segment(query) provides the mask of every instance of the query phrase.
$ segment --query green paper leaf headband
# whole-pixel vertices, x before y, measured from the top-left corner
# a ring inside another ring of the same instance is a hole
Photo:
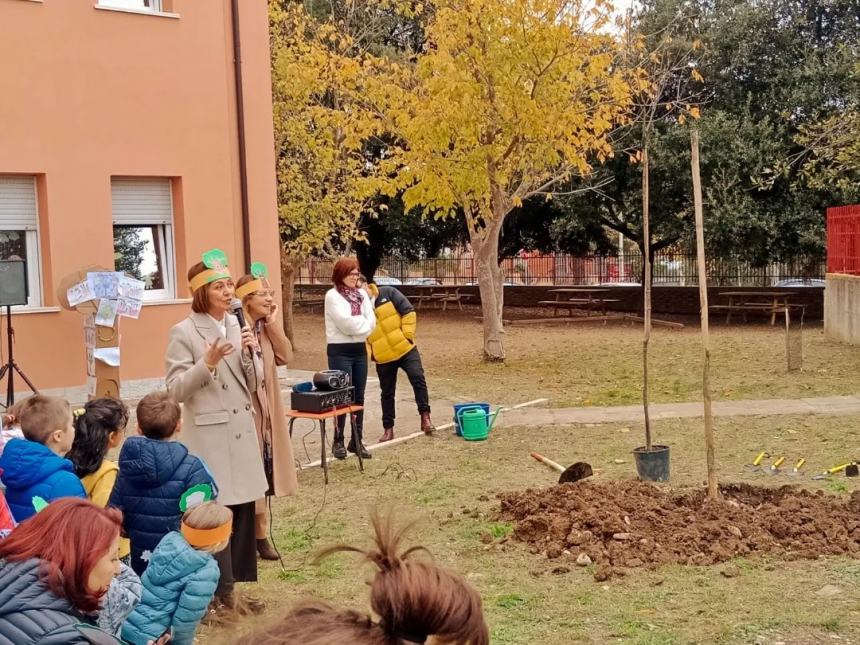
[[[202,255],[202,262],[207,268],[192,279],[189,284],[190,289],[192,293],[196,291],[207,284],[223,279],[230,279],[231,277],[228,267],[227,255],[221,249],[212,249]]]
[[[250,265],[250,273],[253,277],[258,278],[268,278],[269,274],[267,266],[261,262],[256,262]]]
[[[184,513],[190,509],[213,499],[213,492],[212,487],[208,484],[198,484],[190,488],[183,493],[180,499],[179,506],[180,510]]]
[[[256,262],[250,266],[250,274],[254,279],[237,288],[235,294],[237,298],[242,299],[255,292],[269,288],[268,279],[268,268],[264,263]]]
[[[210,269],[221,272],[227,271],[228,263],[226,254],[221,250],[216,248],[208,251],[203,254],[202,259],[203,263]]]

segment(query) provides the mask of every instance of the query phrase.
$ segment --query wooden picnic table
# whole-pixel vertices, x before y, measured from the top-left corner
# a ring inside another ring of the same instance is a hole
[[[558,314],[558,309],[567,309],[569,316],[573,315],[573,309],[585,309],[588,316],[592,310],[598,311],[605,316],[607,304],[620,301],[616,299],[605,298],[601,295],[611,292],[610,288],[590,287],[577,287],[575,288],[566,288],[550,289],[549,293],[555,293],[555,300],[539,301],[539,304],[554,308],[554,317]]]
[[[787,309],[799,307],[804,307],[804,305],[794,305],[789,302],[792,296],[796,295],[796,292],[776,291],[727,291],[718,293],[719,297],[728,297],[728,304],[722,305],[715,305],[709,308],[716,310],[727,310],[726,324],[730,324],[733,312],[741,311],[745,322],[747,311],[763,311],[772,315],[770,325],[774,326],[777,313],[783,312]]]
[[[472,294],[466,294],[460,293],[460,286],[432,285],[419,285],[414,287],[424,293],[419,293],[419,295],[409,297],[410,301],[417,302],[416,309],[421,309],[424,302],[440,303],[442,311],[446,311],[448,303],[456,303],[460,311],[463,311],[462,301],[472,298]]]

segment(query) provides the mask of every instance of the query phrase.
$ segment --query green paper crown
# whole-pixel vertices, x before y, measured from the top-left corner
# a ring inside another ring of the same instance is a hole
[[[221,250],[216,248],[203,253],[202,260],[205,266],[215,271],[222,272],[227,271],[228,265],[227,255]]]
[[[268,274],[269,275],[267,266],[263,263],[259,262],[256,262],[250,265],[250,271],[251,275],[255,278],[268,278]]]
[[[34,509],[37,513],[41,511],[48,506],[48,502],[40,496],[34,496],[31,501]]]
[[[180,498],[179,507],[183,513],[190,509],[200,505],[213,499],[213,492],[212,487],[208,484],[203,483],[195,485],[184,492]]]

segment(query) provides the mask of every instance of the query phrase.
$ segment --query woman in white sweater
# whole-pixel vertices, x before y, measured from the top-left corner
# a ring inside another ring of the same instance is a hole
[[[376,318],[372,302],[364,290],[356,287],[360,274],[357,261],[352,258],[341,258],[335,264],[332,275],[333,288],[325,294],[325,323],[327,343],[328,368],[349,373],[351,384],[354,388],[354,402],[358,405],[363,405],[368,369],[368,359],[365,341],[376,326]],[[355,413],[354,430],[347,447],[344,447],[345,416],[338,417],[332,449],[332,454],[339,459],[346,459],[347,451],[357,453],[360,449],[362,458],[367,459],[372,457],[363,444],[363,410]]]

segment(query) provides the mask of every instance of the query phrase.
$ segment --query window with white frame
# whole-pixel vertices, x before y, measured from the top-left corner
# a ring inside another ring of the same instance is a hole
[[[161,0],[98,0],[98,5],[100,6],[121,9],[150,12],[156,13],[161,11]]]
[[[28,306],[38,306],[42,305],[41,288],[41,269],[38,227],[38,208],[35,177],[20,175],[0,175],[0,260],[24,260],[26,264],[28,287]]]
[[[172,192],[170,178],[126,178],[114,177],[111,181],[115,270],[125,272],[145,282],[144,300],[170,299],[175,297]]]

